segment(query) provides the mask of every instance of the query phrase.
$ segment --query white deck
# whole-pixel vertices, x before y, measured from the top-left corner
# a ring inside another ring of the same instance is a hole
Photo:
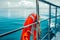
[[[56,33],[56,37],[52,37],[54,38],[51,40],[60,40],[60,25],[58,28],[58,32]]]
[[[57,32],[56,37],[52,37],[54,38],[51,40],[60,40],[60,32]]]

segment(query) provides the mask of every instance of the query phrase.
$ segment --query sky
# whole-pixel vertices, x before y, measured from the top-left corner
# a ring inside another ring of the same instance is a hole
[[[13,18],[28,17],[27,16],[32,13],[36,13],[36,0],[0,0],[0,16],[4,17]],[[45,19],[49,18],[45,15],[49,15],[48,12],[49,14],[49,9],[48,11],[49,6],[48,5],[41,2],[39,2],[39,6],[40,10],[39,8],[40,18]],[[45,0],[48,1],[59,6],[60,6],[60,0]],[[52,9],[52,15],[55,16],[55,15],[54,12],[55,14],[55,9]],[[53,21],[51,24],[51,27],[55,26]],[[52,6],[52,8],[56,8],[54,7]],[[59,13],[59,9],[58,12]],[[60,14],[58,14],[58,15],[59,15]]]
[[[0,8],[4,7],[3,8],[5,7],[6,9],[8,6],[13,7],[19,7],[23,4],[25,6],[30,7],[30,6],[35,7],[35,1],[37,0],[0,0]],[[48,1],[59,6],[60,4],[60,0],[45,0]],[[45,7],[43,5],[45,5],[47,5],[41,2],[39,2],[41,7]],[[40,4],[44,4],[42,5]],[[27,6],[28,4],[29,6]],[[5,5],[4,6],[4,4],[5,4]],[[31,5],[29,5],[29,4],[30,4]]]
[[[26,17],[31,13],[36,13],[36,2],[35,4],[36,0],[0,0],[0,16],[11,17]],[[42,14],[47,14],[48,16],[48,10],[49,12],[48,7],[50,7],[48,5],[41,2],[39,2],[39,6],[40,10],[39,9],[40,13],[40,14],[44,15]],[[54,4],[59,5],[60,5],[59,0],[55,1],[57,0],[45,0],[48,1]],[[48,9],[40,9],[42,8],[46,8]],[[48,17],[43,16],[46,18]],[[53,6],[52,8],[54,8]],[[24,14],[24,15],[23,16],[23,14]]]
[[[12,7],[22,6],[20,5],[22,4],[26,6],[27,5],[29,5],[30,3],[30,6],[35,4],[36,0],[0,0],[0,6],[1,4],[0,9],[2,7],[6,7],[10,5]],[[45,0],[48,1],[59,6],[60,4],[60,0]],[[47,5],[41,2],[39,2],[41,7],[42,6],[44,6],[40,4],[42,4]],[[4,4],[6,5],[3,5]],[[25,4],[26,4],[26,5],[25,5]]]

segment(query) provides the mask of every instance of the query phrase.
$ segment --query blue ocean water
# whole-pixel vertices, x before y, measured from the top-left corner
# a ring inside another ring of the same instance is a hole
[[[2,34],[6,32],[8,32],[15,29],[22,27],[23,27],[24,19],[19,18],[21,19],[12,19],[1,17],[0,18],[0,34]],[[19,40],[20,39],[21,31],[20,29],[20,31],[10,34],[6,36],[0,38],[0,40]]]
[[[18,28],[23,27],[23,24],[24,24],[25,20],[24,18],[16,18],[16,19],[4,18],[4,17],[0,17],[0,34],[2,34]],[[21,37],[21,32],[22,32],[22,30],[16,32],[0,38],[0,40],[20,40],[20,37]],[[41,24],[40,25],[42,26],[40,28],[41,29],[41,37],[43,37],[47,33],[47,30],[46,29],[48,29],[47,25],[48,24],[47,21],[41,22]],[[45,30],[45,31],[42,31]],[[45,25],[45,26],[44,25]],[[43,34],[44,33],[44,34]],[[42,34],[43,34],[43,35]]]
[[[18,28],[23,27],[24,21],[25,23],[25,18],[17,18],[15,19],[11,18],[13,19],[10,18],[0,17],[0,34],[2,34],[10,31]],[[0,40],[20,40],[21,35],[22,31],[21,29],[20,31],[18,31],[14,33],[8,35],[0,38]],[[44,20],[46,21],[40,23],[40,24],[41,36],[40,34],[41,38],[46,35],[47,32],[48,34],[48,20]],[[60,20],[56,21],[59,22],[59,21]],[[40,21],[42,20],[41,18]]]

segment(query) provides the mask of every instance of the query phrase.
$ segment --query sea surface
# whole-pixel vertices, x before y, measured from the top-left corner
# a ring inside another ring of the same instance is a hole
[[[26,19],[24,18],[20,18],[12,19],[14,18],[10,19],[12,18],[0,17],[0,34],[2,34],[13,30],[18,28],[23,27],[23,25]],[[23,30],[18,31],[14,33],[1,37],[0,36],[0,40],[20,40],[21,39],[21,35],[22,31]],[[48,20],[45,21],[40,23],[40,24],[41,36],[40,34],[41,38],[45,35],[46,35],[46,34],[48,31]],[[40,21],[42,20],[41,18]]]

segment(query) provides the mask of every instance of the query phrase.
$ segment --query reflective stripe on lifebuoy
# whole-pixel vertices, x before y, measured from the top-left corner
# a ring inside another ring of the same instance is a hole
[[[33,20],[34,22],[34,17],[32,15],[30,16]]]
[[[30,40],[31,31],[32,27],[30,25],[28,28],[24,28],[22,31],[21,40]],[[37,20],[37,15],[33,13],[32,14],[28,16],[24,24],[24,26],[26,26],[33,23]],[[36,30],[34,30],[33,35],[33,39],[36,40]],[[35,24],[33,28],[35,28],[35,25],[37,24]]]

